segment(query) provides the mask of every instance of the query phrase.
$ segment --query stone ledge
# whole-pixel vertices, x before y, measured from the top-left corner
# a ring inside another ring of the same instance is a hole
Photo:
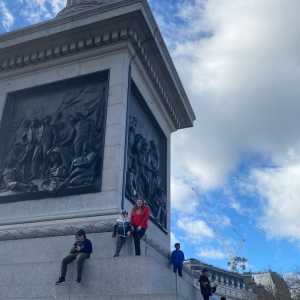
[[[67,278],[64,284],[57,286],[53,283],[57,280],[60,258],[56,262],[31,264],[24,264],[14,263],[6,266],[2,264],[2,269],[9,278],[14,273],[12,280],[1,286],[0,297],[5,294],[7,299],[18,299],[23,297],[28,300],[35,299],[51,299],[63,300],[68,299],[72,300],[95,299],[154,299],[175,299],[190,300],[197,300],[201,299],[199,292],[193,285],[193,278],[184,272],[184,277],[180,278],[175,276],[170,267],[163,263],[159,263],[154,257],[144,256],[137,257],[129,256],[128,257],[110,258],[102,258],[100,259],[92,257],[86,262],[84,270],[82,283],[80,285],[75,281],[76,277],[76,264],[74,263],[69,266]],[[21,282],[22,284],[21,289],[17,288]],[[37,274],[43,270],[42,274]],[[30,274],[27,273],[31,270]]]
[[[4,226],[0,227],[0,241],[19,240],[38,238],[42,238],[62,236],[70,236],[75,234],[80,229],[84,229],[88,233],[99,233],[112,232],[116,217],[118,213],[116,211],[116,214],[99,217],[81,218],[65,220],[58,220],[54,221],[30,223],[21,225]],[[161,246],[161,245],[146,234],[143,239],[145,243],[165,257],[168,257],[169,253],[168,250]]]

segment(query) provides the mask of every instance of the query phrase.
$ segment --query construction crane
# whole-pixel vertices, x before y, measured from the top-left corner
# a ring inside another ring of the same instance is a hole
[[[239,256],[238,255],[241,251],[246,241],[244,237],[234,228],[231,229],[235,232],[235,234],[239,236],[239,241],[236,247],[227,244],[229,243],[224,240],[220,240],[223,245],[225,249],[228,254],[228,263],[227,263],[229,270],[233,272],[242,273],[246,271],[248,261],[245,257]]]
[[[238,273],[246,271],[247,264],[248,260],[246,258],[238,256],[231,256],[230,258],[229,256],[228,266],[230,270],[230,271],[234,272],[238,272]]]

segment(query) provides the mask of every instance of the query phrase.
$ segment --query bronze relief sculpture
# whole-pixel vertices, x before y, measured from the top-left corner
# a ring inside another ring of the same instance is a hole
[[[7,145],[3,144],[1,148],[0,201],[1,197],[19,194],[24,195],[42,194],[63,192],[67,194],[80,188],[89,188],[94,191],[100,190],[106,113],[106,92],[107,80],[98,81],[100,76],[94,75],[75,79],[22,92],[17,92],[9,96],[2,122],[1,134],[2,140],[7,140]]]
[[[126,180],[125,197],[131,201],[134,202],[137,197],[141,197],[146,200],[151,209],[152,218],[161,228],[166,229],[167,219],[167,201],[166,180],[167,176],[166,161],[167,153],[166,138],[163,133],[151,112],[147,107],[141,95],[135,86],[132,87],[133,93],[129,102],[129,107],[127,141],[127,159]]]

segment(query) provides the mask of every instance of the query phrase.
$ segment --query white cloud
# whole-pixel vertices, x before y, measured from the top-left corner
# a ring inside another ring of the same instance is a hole
[[[191,186],[191,184],[189,184],[182,179],[178,178],[172,177],[171,184],[171,190],[172,208],[179,212],[186,213],[194,213],[196,208],[197,207],[199,202],[198,197],[196,193]]]
[[[261,196],[264,201],[263,206],[263,215],[261,218],[260,223],[264,230],[272,237],[286,238],[292,240],[300,240],[300,184],[300,163],[299,163],[288,166],[252,171],[251,178],[253,184],[256,188],[257,193]]]
[[[218,249],[208,248],[203,248],[205,249],[201,249],[198,254],[199,258],[209,259],[222,260],[226,258],[226,256],[224,252]]]
[[[194,219],[188,218],[184,217],[186,218],[182,218],[177,221],[177,227],[183,231],[185,235],[186,238],[189,239],[189,242],[194,243],[200,242],[204,239],[212,239],[216,236],[212,228],[210,228],[208,224],[204,221],[199,219]]]
[[[253,155],[260,157],[278,167],[275,169],[264,169],[257,166],[251,177],[252,181],[244,183],[246,187],[256,190],[265,200],[261,225],[270,236],[300,240],[300,202],[298,198],[300,190],[297,185],[300,179],[300,138],[299,127],[300,105],[300,58],[299,54],[300,44],[300,32],[299,19],[300,1],[296,0],[231,0],[189,1],[181,0],[177,15],[185,21],[179,28],[174,29],[175,24],[170,24],[170,28],[163,27],[172,47],[172,55],[198,118],[194,128],[180,131],[173,136],[172,152],[173,158],[173,168],[176,174],[181,173],[196,179],[203,192],[225,186],[244,158]],[[246,215],[250,213],[241,201],[232,198],[228,204],[240,214]],[[259,217],[258,208],[255,215],[252,211],[251,216]]]
[[[223,227],[227,227],[231,226],[231,222],[230,218],[224,215],[224,216],[219,217],[219,219],[217,219],[218,224],[222,226]]]
[[[54,17],[65,5],[66,4],[66,0],[18,0],[21,4],[23,9],[21,14],[28,22],[32,23],[36,23],[41,21],[47,19]]]
[[[291,148],[299,154],[299,138],[298,127],[300,111],[300,90],[299,86],[300,76],[299,39],[300,31],[298,14],[300,4],[298,0],[285,1],[281,0],[227,0],[212,0],[208,1],[197,0],[193,1],[183,1],[179,12],[187,22],[175,34],[181,38],[172,53],[178,69],[192,101],[197,117],[195,128],[179,132],[173,137],[173,163],[180,169],[198,178],[202,188],[211,189],[223,185],[247,153],[258,153],[269,158],[276,163],[283,163]],[[208,38],[199,38],[204,31],[213,34]]]
[[[3,1],[0,1],[0,14],[1,24],[4,28],[5,30],[9,30],[14,23],[14,18],[11,12]]]
[[[176,235],[174,234],[176,233],[171,232],[171,243],[170,241],[171,245],[171,249],[173,249],[174,244],[179,242],[180,244],[180,242]]]
[[[241,202],[239,202],[236,200],[235,199],[231,199],[231,201],[229,203],[230,207],[236,211],[237,213],[242,214],[243,214],[243,209],[240,203]]]

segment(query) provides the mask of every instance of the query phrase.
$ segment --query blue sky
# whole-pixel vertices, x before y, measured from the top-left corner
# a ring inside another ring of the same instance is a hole
[[[228,258],[232,253],[247,257],[251,271],[259,271],[271,268],[279,272],[291,272],[300,268],[300,140],[299,120],[300,110],[300,77],[299,40],[300,30],[298,14],[300,7],[300,1],[268,0],[151,0],[150,2],[197,116],[195,127],[172,135],[172,222],[173,240],[180,240],[187,257],[195,257],[212,264],[226,268]],[[0,32],[9,31],[50,18],[64,6],[64,0],[0,0]]]

